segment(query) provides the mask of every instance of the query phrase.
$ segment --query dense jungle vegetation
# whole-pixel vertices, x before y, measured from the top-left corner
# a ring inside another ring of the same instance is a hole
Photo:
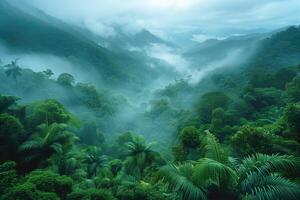
[[[3,200],[17,199],[28,200],[40,199],[55,200],[59,199],[72,200],[90,199],[95,200],[104,200],[119,199],[123,200],[158,199],[298,199],[300,193],[299,186],[300,98],[300,66],[290,66],[271,73],[258,68],[253,69],[247,76],[247,82],[243,85],[236,84],[234,78],[216,79],[231,92],[217,91],[210,91],[200,96],[191,109],[181,116],[169,117],[172,110],[168,103],[176,104],[181,93],[194,90],[183,79],[156,92],[158,96],[168,96],[169,102],[163,98],[144,115],[155,118],[167,114],[167,120],[177,119],[175,125],[178,131],[176,141],[168,147],[172,149],[172,155],[165,157],[140,135],[131,132],[119,133],[114,139],[106,140],[100,125],[88,120],[81,120],[55,99],[49,99],[23,104],[18,103],[20,97],[1,95],[0,100],[0,162],[0,193]],[[20,68],[15,60],[10,64],[3,66],[3,70],[15,83],[15,87],[20,87],[37,79],[39,83],[50,81],[74,93],[76,101],[86,105],[106,123],[108,118],[119,105],[118,101],[111,101],[97,91],[93,86],[82,83],[75,84],[72,75],[64,73],[55,80],[50,78],[52,74],[51,70],[35,73]],[[27,78],[33,78],[28,82]]]
[[[9,3],[4,0],[0,0],[0,178],[0,200],[296,200],[300,199],[300,26],[287,27],[270,33],[235,36],[220,40],[214,38],[198,44],[179,54],[192,65],[185,68],[196,75],[202,68],[218,66],[214,70],[204,69],[203,77],[195,82],[192,76],[186,76],[176,71],[161,59],[149,56],[149,48],[154,44],[163,43],[159,48],[179,48],[174,44],[163,40],[147,30],[143,30],[132,37],[118,31],[116,38],[103,38],[81,28],[66,24],[39,11]],[[22,62],[47,55],[38,71],[34,62]],[[235,55],[234,62],[226,62],[228,55]],[[127,50],[130,45],[140,50]],[[57,57],[65,62],[53,62]],[[73,66],[68,71],[65,63]],[[51,65],[61,63],[60,67]],[[107,41],[107,45],[98,44]]]

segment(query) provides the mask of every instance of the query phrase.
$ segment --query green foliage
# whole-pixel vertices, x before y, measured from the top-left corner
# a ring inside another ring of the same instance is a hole
[[[168,100],[164,99],[158,99],[160,100],[155,100],[151,101],[151,108],[148,114],[151,119],[154,120],[155,118],[163,116],[164,113],[165,115],[165,113],[170,111],[171,109],[170,105],[169,104]]]
[[[282,103],[281,100],[281,91],[273,88],[252,88],[251,86],[247,88],[244,95],[243,94],[243,98],[247,104],[251,106],[256,110],[258,111],[265,107],[273,105],[277,105]]]
[[[200,145],[199,151],[202,156],[203,157],[212,159],[217,161],[221,163],[227,163],[228,160],[227,155],[216,137],[211,133],[208,131],[206,131],[205,135],[202,140],[201,147]]]
[[[54,200],[65,199],[66,195],[72,191],[72,181],[69,177],[60,176],[49,171],[36,171],[27,175],[20,183],[16,183],[13,187],[9,188],[9,190],[4,196],[3,194],[3,199],[12,200]]]
[[[295,102],[300,101],[300,93],[299,95],[300,87],[300,76],[298,76],[294,78],[292,82],[288,83],[286,87],[286,92],[289,102]]]
[[[133,105],[129,112],[137,114],[134,122],[127,123],[128,102],[123,98],[116,98],[110,94],[112,90],[104,92],[90,84],[79,83],[75,85],[74,77],[66,73],[61,74],[56,81],[49,78],[54,74],[50,69],[37,73],[24,69],[20,69],[15,61],[9,65],[7,74],[13,77],[18,85],[16,92],[24,94],[38,86],[43,94],[55,96],[61,92],[66,96],[58,100],[72,108],[72,112],[78,112],[85,122],[82,128],[70,126],[72,117],[65,107],[56,100],[46,100],[21,108],[16,103],[18,98],[11,96],[0,96],[0,199],[9,200],[115,200],[186,200],[207,199],[216,200],[261,199],[268,200],[297,199],[300,194],[299,181],[299,135],[300,107],[299,103],[300,81],[296,66],[281,65],[285,56],[272,48],[262,54],[264,48],[258,46],[259,59],[254,57],[242,68],[233,73],[229,71],[205,80],[197,85],[190,85],[187,80],[179,80],[156,92],[150,102],[144,102],[142,110]],[[86,48],[71,48],[57,49],[58,54],[69,56],[75,51],[77,56],[91,59],[93,63],[99,64],[99,57],[102,65],[97,65],[104,79],[108,79],[112,82],[121,81],[126,83],[139,73],[132,73],[127,65],[122,62],[122,69],[118,69],[119,64],[109,62],[98,54],[101,49],[91,51],[91,45],[79,43]],[[263,42],[266,46],[279,48],[288,44],[286,52],[295,52],[299,39],[299,28],[294,28],[275,35]],[[126,131],[130,129],[140,132],[148,137],[157,134],[161,145],[157,151],[141,137]],[[171,141],[177,141],[172,148],[174,163],[169,151],[167,137]],[[295,38],[295,45],[285,40],[287,33]],[[25,42],[28,46],[37,48],[36,44],[47,42],[47,40],[32,44]],[[291,55],[297,57],[285,63],[299,63],[299,57]],[[197,101],[195,92],[206,92]],[[2,68],[0,75],[10,82]],[[275,67],[271,69],[261,64],[266,62]],[[66,44],[73,40],[68,37],[61,41]],[[114,132],[125,132],[114,139]],[[1,28],[0,35],[10,38]],[[161,154],[169,158],[167,165]],[[5,10],[2,2],[0,2],[0,11]],[[79,134],[80,141],[71,131]],[[7,91],[11,88],[4,86],[0,87]],[[213,43],[219,41],[207,41],[206,45]],[[123,67],[130,76],[124,75]],[[56,46],[52,43],[48,43],[51,48]],[[129,79],[117,79],[125,76]],[[23,102],[29,102],[27,96]],[[84,106],[84,115],[80,114]],[[6,23],[1,17],[0,22]],[[88,61],[85,66],[90,67]],[[106,67],[102,63],[109,63]],[[178,132],[177,138],[173,137]],[[137,88],[133,88],[140,94]],[[105,140],[106,135],[110,136]]]
[[[274,73],[272,73],[266,70],[267,69],[264,70],[260,68],[255,68],[252,72],[250,76],[249,84],[253,87],[256,88],[268,88],[272,87],[283,90],[288,82],[292,81],[297,75],[297,73],[294,69],[290,67],[285,67],[287,68],[282,68],[278,70]]]
[[[220,107],[221,108],[226,109],[228,105],[230,100],[228,96],[221,92],[210,92],[203,95],[202,95],[196,106],[196,108],[198,112],[200,118],[200,122],[203,123],[208,123],[211,121],[212,115],[212,111],[215,109]]]
[[[142,136],[134,136],[132,141],[126,144],[127,148],[127,157],[125,161],[125,169],[127,173],[132,175],[138,178],[141,178],[143,174],[145,168],[150,166],[155,162],[156,158],[155,153],[151,148],[151,144],[147,144]]]
[[[90,178],[97,175],[98,169],[98,168],[102,168],[107,166],[107,156],[103,155],[100,149],[95,146],[94,146],[87,149],[87,154],[85,160],[86,163],[88,164],[87,169],[88,177]]]
[[[111,116],[115,113],[117,109],[117,105],[112,100],[108,94],[98,92],[96,88],[93,85],[81,83],[78,83],[75,88],[77,91],[78,95],[84,104],[90,109],[95,112],[98,116],[103,116],[101,117],[107,116]]]
[[[134,137],[133,133],[129,132],[125,132],[125,133],[119,135],[116,140],[117,144],[121,146],[129,142],[132,142]]]
[[[23,141],[25,136],[24,131],[23,125],[20,123],[19,119],[13,116],[6,114],[0,114],[0,161],[12,159],[16,159],[16,153],[18,146]]]
[[[94,123],[87,123],[86,125],[85,123],[79,134],[79,135],[81,142],[85,144],[90,145],[98,146],[104,143],[104,138],[103,134],[101,134],[97,128],[96,124]]]
[[[291,156],[285,155],[274,155],[258,154],[254,154],[250,156],[249,156],[242,160],[242,162],[238,170],[240,175],[240,181],[245,180],[252,173],[258,173],[261,175],[268,175],[271,173],[283,173],[292,174],[296,172],[299,168],[299,158]]]
[[[43,101],[34,103],[32,106],[32,111],[29,118],[30,122],[30,124],[34,127],[35,127],[41,124],[45,124],[49,125],[53,123],[67,123],[70,119],[70,114],[64,107],[64,106],[55,100],[48,99],[50,100],[48,100]]]
[[[17,77],[22,75],[22,69],[17,65],[17,61],[18,59],[15,60],[10,63],[12,64],[9,64],[3,67],[7,68],[7,70],[5,72],[8,77],[10,77],[10,76],[16,81],[17,81]]]
[[[237,133],[232,136],[231,141],[232,146],[236,152],[240,155],[244,156],[252,154],[257,152],[264,153],[272,153],[273,149],[272,147],[273,143],[273,138],[272,136],[266,129],[258,127],[248,126],[250,125],[245,125],[239,129]]]
[[[188,127],[183,128],[179,135],[179,139],[181,143],[182,143],[185,148],[197,148],[200,144],[201,141],[200,132],[196,127],[192,126],[188,126]]]
[[[19,99],[18,97],[10,96],[5,96],[0,94],[0,113],[8,112],[11,107],[16,105],[16,103]]]
[[[254,174],[252,174],[251,178],[252,179],[247,181],[247,183],[243,183],[242,186],[242,190],[245,193],[242,199],[267,199],[265,200],[281,199],[296,200],[300,194],[300,189],[299,185],[287,179],[275,174],[272,174],[268,176],[264,177]]]
[[[66,73],[63,73],[59,75],[57,79],[57,82],[62,85],[65,86],[71,87],[75,82],[75,81],[74,77],[70,74]]]
[[[16,164],[16,163],[12,161],[8,161],[0,165],[0,194],[5,194],[7,191],[8,190],[16,184],[17,180],[17,171],[15,170]]]
[[[199,160],[198,160],[195,166],[193,177],[194,182],[196,185],[200,185],[207,186],[208,184],[212,184],[217,186],[220,187],[225,187],[229,185],[227,184],[236,184],[238,179],[238,176],[236,172],[228,166],[212,159],[207,158],[203,158]]]
[[[36,189],[35,185],[29,182],[24,182],[26,183],[19,184],[11,189],[7,194],[3,195],[3,200],[57,200],[61,199],[54,193],[44,192],[42,192]]]
[[[42,72],[47,78],[50,78],[53,74],[54,76],[54,74],[51,69],[47,69]]]
[[[19,147],[19,150],[25,154],[26,160],[33,164],[33,166],[38,165],[42,165],[44,161],[46,161],[51,156],[55,154],[59,154],[67,152],[71,148],[73,143],[76,139],[74,134],[66,130],[67,126],[64,124],[60,124],[54,123],[49,126],[43,124],[39,126],[38,132],[34,134],[26,141]]]
[[[187,149],[181,144],[177,144],[173,146],[172,149],[172,153],[174,157],[175,161],[183,161],[187,160],[188,154],[188,149]]]
[[[88,191],[87,189],[87,194],[90,198],[90,200],[113,200],[115,199],[113,195],[112,195],[110,191],[102,189],[89,189]]]
[[[115,200],[115,199],[112,193],[108,190],[103,189],[99,189],[91,188],[92,189],[84,190],[78,190],[74,191],[70,194],[68,195],[67,200]]]
[[[123,166],[122,160],[116,159],[113,160],[109,163],[110,169],[113,175],[115,176],[119,173],[117,172],[120,172]]]
[[[297,72],[296,71],[289,68],[283,68],[281,69],[275,73],[274,78],[274,83],[276,88],[281,89],[285,89],[287,83],[290,82],[297,76]]]
[[[75,174],[76,170],[80,167],[77,159],[72,156],[75,156],[71,154],[69,158],[69,154],[65,154],[67,155],[59,155],[58,157],[57,166],[57,170],[60,175],[66,175],[71,176]]]
[[[291,156],[267,155],[260,154],[256,154],[248,157],[244,159],[238,169],[239,177],[239,185],[241,194],[243,199],[279,199],[287,199],[296,200],[300,193],[300,189],[299,185],[293,182],[288,179],[281,176],[280,174],[285,174],[287,173],[292,174],[299,170],[299,159]]]
[[[285,131],[287,136],[288,137],[297,140],[299,143],[300,141],[300,103],[296,103],[298,104],[288,104],[284,112],[284,121],[286,124],[288,129]]]
[[[161,168],[158,175],[165,182],[166,182],[171,190],[177,193],[179,199],[192,200],[196,199],[203,200],[207,199],[206,194],[206,189],[200,185],[196,185],[193,181],[194,165],[193,165],[189,163],[188,163],[183,164],[178,166],[174,165],[168,165]]]
[[[225,127],[226,125],[227,117],[225,112],[224,109],[220,108],[217,108],[212,111],[212,117],[210,130],[214,133],[220,138],[223,139],[226,135],[225,136],[226,131]]]
[[[69,194],[72,190],[72,186],[73,182],[72,179],[66,176],[60,176],[50,171],[34,171],[25,177],[26,182],[29,182],[35,185],[38,190],[45,192],[49,192],[56,193],[60,198],[64,199],[68,193]]]

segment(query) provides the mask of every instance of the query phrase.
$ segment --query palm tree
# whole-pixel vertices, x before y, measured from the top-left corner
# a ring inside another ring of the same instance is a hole
[[[102,154],[100,149],[95,146],[91,147],[92,148],[87,149],[87,155],[85,159],[85,161],[88,165],[87,166],[87,174],[88,178],[90,178],[97,175],[98,169],[101,168],[106,167],[108,163],[107,162],[108,160],[107,156],[106,156]]]
[[[168,165],[161,168],[158,173],[158,177],[166,183],[172,191],[176,192],[179,199],[185,200],[204,199],[226,199],[227,196],[230,199],[239,198],[245,200],[254,200],[258,199],[267,200],[285,199],[292,200],[296,200],[300,193],[299,185],[282,176],[288,172],[295,172],[299,167],[299,159],[291,156],[270,155],[258,154],[247,157],[239,163],[237,159],[229,158],[225,159],[225,155],[215,137],[207,132],[201,150],[205,156],[211,158],[202,158],[197,161],[192,161],[177,165]],[[233,194],[237,191],[239,196]]]
[[[51,69],[47,69],[43,71],[43,74],[46,75],[47,78],[50,78],[53,74],[54,76],[54,74]]]
[[[126,146],[127,151],[126,153],[127,157],[125,163],[126,172],[135,176],[139,178],[141,177],[146,167],[151,165],[155,160],[156,153],[151,149],[152,144],[147,144],[142,136],[133,136],[132,141],[127,143]]]
[[[66,130],[67,125],[54,123],[50,125],[43,124],[39,126],[39,132],[33,135],[25,142],[20,146],[19,150],[25,153],[27,161],[32,161],[39,165],[43,161],[47,160],[51,156],[55,154],[62,154],[68,150],[69,150],[72,144],[77,138],[71,133]]]
[[[299,158],[296,158],[292,156],[282,155],[273,155],[255,154],[244,159],[241,163],[237,170],[239,177],[238,183],[239,189],[243,200],[246,199],[248,200],[253,199],[275,200],[277,199],[296,200],[300,195],[300,186],[282,175],[288,174],[295,173],[299,170],[300,162]]]
[[[66,154],[58,154],[53,160],[52,158],[53,164],[54,167],[55,165],[57,172],[61,175],[66,175],[70,176],[74,175],[76,171],[79,167],[80,166],[78,160],[77,151],[71,151]]]
[[[12,63],[5,66],[3,67],[7,68],[5,72],[8,77],[11,77],[9,76],[13,77],[13,78],[17,83],[17,77],[22,75],[21,71],[23,70],[17,65],[17,63],[18,59],[15,59],[15,60],[11,62]]]

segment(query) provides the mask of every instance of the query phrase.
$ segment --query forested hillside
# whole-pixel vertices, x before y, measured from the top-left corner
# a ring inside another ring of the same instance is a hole
[[[97,77],[104,83],[117,87],[124,84],[131,86],[144,85],[156,74],[148,68],[139,60],[127,54],[118,52],[118,53],[109,50],[99,45],[93,40],[85,36],[86,32],[81,32],[75,27],[61,23],[52,23],[45,21],[43,14],[39,14],[43,17],[29,14],[3,0],[0,3],[0,13],[1,11],[0,22],[1,26],[0,33],[0,41],[13,52],[28,53],[42,53],[54,55],[62,57],[78,64],[87,71],[91,71],[97,74],[91,73],[91,76]],[[148,77],[140,78],[143,73],[148,73]]]
[[[229,37],[223,40],[209,39],[190,48],[171,43],[144,29],[132,35],[127,35],[116,27],[116,36],[107,38],[98,36],[89,30],[71,25],[37,11],[30,14],[32,8],[23,9],[6,1],[0,1],[0,194],[0,200],[284,200],[298,200],[300,196],[300,26],[293,26],[270,32]],[[31,54],[50,54],[66,59],[76,67],[81,67],[81,73],[87,73],[88,79],[79,79],[65,65],[57,66],[61,73],[56,73],[47,62],[42,64],[50,67],[38,69],[22,63],[22,57]],[[202,74],[202,78],[192,79],[198,73]],[[229,54],[232,59],[225,61]],[[154,52],[157,47],[162,51]],[[231,54],[238,50],[240,54]]]

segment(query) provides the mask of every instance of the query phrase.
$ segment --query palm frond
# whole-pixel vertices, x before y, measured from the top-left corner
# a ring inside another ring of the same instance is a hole
[[[208,158],[204,158],[199,160],[195,166],[194,172],[193,175],[193,182],[197,184],[198,185],[206,185],[206,183],[211,182],[212,182],[219,186],[223,186],[228,183],[236,184],[238,179],[238,177],[235,171],[226,165],[214,160]]]
[[[61,144],[57,143],[54,143],[50,145],[50,148],[54,150],[55,153],[59,153],[59,154],[63,152],[63,148]]]
[[[270,176],[266,178],[265,183],[256,187],[252,188],[250,192],[245,194],[243,198],[241,199],[246,200],[258,200],[256,199],[263,200],[283,200],[281,199],[288,200],[298,200],[300,195],[300,190],[299,185],[298,185],[287,180],[281,177],[275,176]]]
[[[36,137],[34,137],[25,142],[19,147],[19,151],[28,151],[42,148],[44,146],[44,142],[42,138]]]
[[[261,174],[263,175],[267,175],[274,172],[293,172],[297,171],[298,168],[299,170],[299,158],[287,155],[271,155],[259,154],[255,154],[244,159],[238,171],[239,171],[240,177],[241,180],[245,179],[248,175],[248,174],[252,172],[256,172]]]
[[[227,159],[224,155],[224,153],[220,144],[218,141],[218,140],[213,134],[208,131],[207,131],[205,136],[201,144],[200,150],[202,153],[204,157],[216,160],[223,163],[227,161]]]
[[[167,184],[167,185],[172,191],[177,192],[180,198],[186,200],[205,200],[207,199],[206,195],[206,191],[205,188],[196,186],[192,181],[191,179],[193,170],[193,165],[188,163],[186,163],[186,164],[178,166],[172,165],[168,165],[161,168],[158,174],[159,177],[163,179],[161,180]]]
[[[256,172],[253,173],[252,173],[240,184],[240,188],[243,194],[244,193],[251,193],[253,190],[253,188],[269,187],[270,186],[274,187],[279,186],[284,186],[288,188],[297,188],[297,186],[299,190],[299,186],[295,183],[277,174],[271,174],[267,176],[263,176],[260,174]]]

